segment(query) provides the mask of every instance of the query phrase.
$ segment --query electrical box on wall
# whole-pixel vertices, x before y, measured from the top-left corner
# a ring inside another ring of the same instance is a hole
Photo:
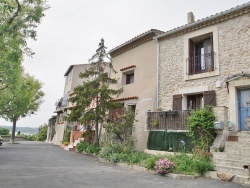
[[[219,121],[221,122],[214,122],[214,129],[224,129],[224,122],[223,122]]]

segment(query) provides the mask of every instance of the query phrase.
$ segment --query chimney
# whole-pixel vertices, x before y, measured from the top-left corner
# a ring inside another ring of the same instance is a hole
[[[194,22],[195,20],[193,13],[194,12],[189,12],[187,15],[187,23],[189,24]]]

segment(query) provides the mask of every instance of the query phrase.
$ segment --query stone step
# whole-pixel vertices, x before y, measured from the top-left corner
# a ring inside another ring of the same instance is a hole
[[[69,145],[64,147],[64,150],[69,151],[75,151],[75,145],[74,147],[72,142],[70,145],[69,143]]]
[[[242,131],[238,132],[231,132],[230,131],[229,136],[233,136],[246,137],[250,137],[250,131]]]
[[[236,160],[249,161],[250,163],[250,154],[235,154],[237,153],[233,154],[225,152],[213,152],[213,158],[217,158],[230,159]]]
[[[239,167],[230,166],[220,165],[216,165],[215,169],[217,172],[230,173],[231,173],[235,175],[245,176],[249,176],[249,174],[248,169],[239,168]]]
[[[225,148],[230,147],[234,147],[249,148],[250,150],[250,141],[246,142],[240,142],[226,141],[225,144]]]
[[[243,154],[250,154],[250,148],[240,147],[241,146],[238,147],[229,146],[225,147],[225,148],[224,152],[232,154],[240,154],[238,155]]]
[[[241,160],[226,159],[222,158],[213,158],[213,163],[216,165],[231,166],[232,166],[236,167],[241,168],[243,169],[243,165],[248,165],[249,163],[249,161]]]

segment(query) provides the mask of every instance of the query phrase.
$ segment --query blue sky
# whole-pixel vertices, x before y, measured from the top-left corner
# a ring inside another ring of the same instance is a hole
[[[39,110],[35,115],[21,119],[17,123],[17,127],[37,127],[47,122],[50,117],[54,114],[56,100],[63,96],[64,82],[64,74],[69,66],[72,64],[88,63],[88,59],[94,54],[99,42],[104,37],[105,43],[109,50],[125,42],[138,35],[151,29],[158,29],[163,31],[167,31],[186,24],[187,20],[187,13],[191,11],[195,14],[195,20],[204,18],[211,15],[224,11],[241,4],[249,2],[249,0],[152,0],[49,0],[48,3],[51,8],[46,12],[46,16],[37,29],[38,36],[36,41],[29,41],[28,44],[36,54],[31,58],[25,57],[23,64],[26,71],[44,83],[43,90],[47,96],[43,97],[45,101],[41,106]],[[0,119],[0,125],[11,125],[13,123]]]

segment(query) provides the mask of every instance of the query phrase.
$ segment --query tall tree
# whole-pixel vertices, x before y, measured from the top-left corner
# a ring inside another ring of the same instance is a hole
[[[10,142],[13,143],[15,142],[15,138],[16,124],[19,119],[27,116],[33,114],[37,111],[39,107],[42,102],[42,98],[44,95],[43,91],[41,91],[42,84],[37,80],[31,76],[27,74],[23,74],[18,83],[13,90],[7,90],[9,95],[8,100],[5,104],[3,108],[1,109],[0,113],[3,118],[9,121],[13,122],[13,126],[11,139]],[[2,96],[0,94],[0,102],[3,101],[1,100]]]
[[[24,76],[23,70],[21,64],[24,54],[31,56],[34,54],[31,49],[27,47],[27,40],[30,39],[36,40],[36,27],[40,24],[41,20],[45,15],[44,14],[45,10],[49,8],[46,4],[47,0],[1,0],[0,3],[0,69],[0,117],[13,121],[13,132],[15,133],[15,126],[16,120],[21,116],[23,116],[27,113],[24,111],[32,111],[32,109],[36,107],[30,105],[25,106],[27,107],[29,106],[29,110],[25,110],[23,106],[18,110],[16,109],[19,104],[23,105],[27,103],[29,96],[31,101],[34,100],[34,96],[32,96],[32,90],[29,95],[26,91],[22,91],[21,88],[26,89],[30,87],[24,83],[28,80],[33,80],[35,83],[40,84],[38,81],[28,76]],[[20,97],[22,92],[27,94],[23,97],[24,101],[22,101]],[[34,83],[32,87],[36,88]],[[38,92],[38,96],[42,93]],[[9,111],[13,108],[13,112]],[[14,140],[13,136],[11,140]]]
[[[91,65],[89,69],[87,69],[78,76],[81,78],[85,78],[82,85],[80,85],[74,88],[73,95],[69,100],[74,104],[70,114],[68,115],[67,120],[72,122],[74,121],[78,121],[82,123],[87,124],[90,122],[94,122],[95,128],[95,136],[94,143],[99,146],[99,125],[101,125],[107,114],[109,110],[115,108],[118,104],[110,101],[114,98],[118,96],[123,92],[123,87],[117,90],[111,89],[110,85],[117,84],[117,79],[111,79],[109,76],[110,73],[115,71],[112,66],[111,62],[108,55],[106,52],[103,39],[101,39],[99,46],[95,53],[89,61]]]
[[[30,56],[34,54],[27,46],[27,39],[30,38],[36,40],[36,29],[41,20],[44,16],[44,11],[49,8],[46,4],[46,0],[1,0],[0,5],[0,69],[0,95],[6,94],[2,92],[8,87],[14,86],[22,73],[21,63],[23,58],[23,54],[26,54]]]

